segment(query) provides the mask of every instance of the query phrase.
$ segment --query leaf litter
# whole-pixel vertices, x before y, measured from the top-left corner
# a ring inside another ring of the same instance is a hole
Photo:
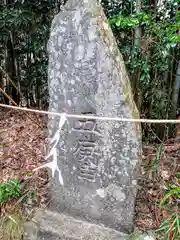
[[[46,207],[49,201],[48,188],[48,174],[46,169],[42,169],[36,172],[32,170],[46,163],[45,159],[47,144],[47,116],[44,116],[32,113],[27,113],[11,110],[7,110],[0,108],[0,184],[20,179],[21,183],[22,199],[13,199],[6,204],[0,207],[0,216],[3,216],[20,203],[24,215],[30,216],[37,207]],[[26,201],[22,200],[26,199]]]

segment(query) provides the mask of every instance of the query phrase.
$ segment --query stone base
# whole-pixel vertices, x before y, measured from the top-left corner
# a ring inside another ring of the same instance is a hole
[[[86,222],[85,221],[77,220],[72,217],[54,212],[47,210],[40,210],[36,212],[36,213],[34,218],[30,221],[25,224],[25,233],[24,240],[126,240],[129,238],[126,234],[116,231],[112,229],[97,225]]]

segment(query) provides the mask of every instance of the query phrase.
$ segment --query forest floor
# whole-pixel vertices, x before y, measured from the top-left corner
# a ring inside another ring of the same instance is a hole
[[[180,227],[175,225],[176,215],[177,217],[177,222],[180,222],[180,141],[177,139],[173,139],[165,143],[158,145],[151,145],[143,146],[143,151],[141,171],[141,176],[139,182],[139,187],[136,204],[136,217],[135,224],[137,228],[142,231],[155,230],[162,228],[163,231],[156,232],[157,239],[173,240],[180,239],[180,232],[175,236],[173,231],[178,227],[178,231],[180,231]],[[173,189],[177,189],[177,193],[173,193]],[[166,223],[163,226],[162,223]]]
[[[48,176],[47,171],[43,169],[33,172],[34,169],[45,163],[45,159],[47,142],[47,118],[41,115],[16,111],[12,110],[6,110],[0,107],[0,186],[5,183],[19,179],[21,184],[21,197],[12,199],[5,204],[0,204],[0,239],[8,239],[8,237],[3,238],[7,232],[15,239],[19,240],[20,238],[16,238],[13,234],[21,233],[22,229],[16,228],[14,232],[9,230],[13,225],[9,223],[8,228],[3,224],[7,224],[7,215],[9,222],[17,222],[16,216],[18,215],[18,219],[26,219],[32,216],[34,210],[39,207],[46,208],[50,200],[48,193]],[[162,145],[143,145],[143,159],[141,169],[141,177],[139,181],[139,187],[136,206],[136,215],[135,224],[137,229],[144,231],[158,229],[162,221],[166,219],[170,216],[170,211],[164,208],[160,208],[159,204],[163,198],[165,193],[169,187],[174,185],[180,187],[179,174],[180,170],[179,166],[180,160],[180,142],[174,140],[167,142]],[[169,198],[170,209],[179,214],[179,200],[173,196]]]
[[[21,197],[13,198],[5,204],[1,204],[2,196],[0,193],[0,239],[5,240],[14,239],[20,240],[23,229],[23,221],[31,217],[35,209],[39,207],[44,208],[48,205],[49,198],[48,191],[48,175],[45,168],[35,172],[33,170],[43,164],[45,161],[47,138],[45,131],[48,119],[41,115],[11,110],[0,108],[0,186],[5,183],[14,182],[18,179],[20,179]],[[17,221],[20,226],[17,226]],[[15,192],[11,193],[15,195]]]

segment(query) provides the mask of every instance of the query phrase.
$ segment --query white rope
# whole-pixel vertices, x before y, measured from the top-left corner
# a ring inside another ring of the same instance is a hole
[[[62,117],[60,116],[65,115],[67,119],[68,118],[86,119],[90,119],[104,121],[112,121],[129,122],[146,123],[180,123],[180,118],[179,120],[171,119],[132,119],[128,118],[110,117],[104,117],[92,115],[88,115],[80,114],[82,115],[76,114],[61,113],[45,111],[32,109],[20,107],[8,105],[2,104],[0,104],[0,107],[9,108],[13,109],[18,110],[24,111],[37,113],[41,114],[52,115]]]

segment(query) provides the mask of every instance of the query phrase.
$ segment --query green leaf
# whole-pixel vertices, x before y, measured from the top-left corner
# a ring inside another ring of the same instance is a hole
[[[142,17],[143,21],[151,20],[149,19],[151,18],[147,15],[143,15],[143,19]]]
[[[180,219],[177,214],[177,224],[179,235],[180,233]]]
[[[141,77],[142,82],[145,78],[145,75],[143,74]]]
[[[154,231],[156,232],[168,230],[170,227],[169,225],[165,225],[161,227]]]
[[[153,165],[155,170],[157,170],[159,166],[159,162],[162,154],[163,148],[163,143],[162,143],[159,148],[155,158],[154,161]]]
[[[119,18],[119,20],[115,22],[115,25],[118,27],[122,26],[121,25],[121,20]]]
[[[11,198],[20,197],[21,192],[20,185],[20,181],[18,180],[14,180],[16,181],[13,181],[6,183],[0,185],[0,205],[3,204],[7,203],[10,199]]]
[[[180,187],[177,187],[173,189],[164,196],[160,203],[160,207],[162,208],[162,207],[165,203],[170,197],[175,196],[179,194],[180,194]]]
[[[180,172],[178,172],[175,174],[177,178],[180,178]]]

